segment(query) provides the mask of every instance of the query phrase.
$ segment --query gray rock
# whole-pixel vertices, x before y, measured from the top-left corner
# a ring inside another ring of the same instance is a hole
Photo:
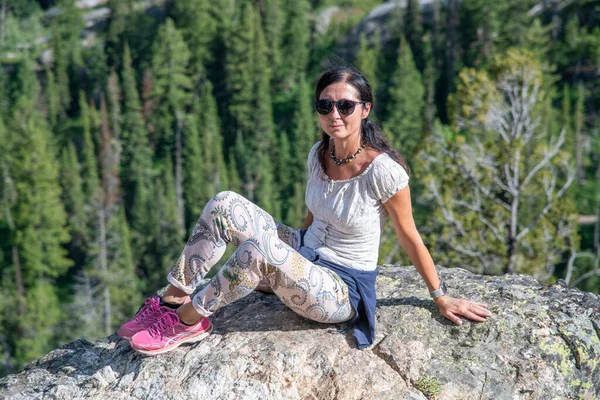
[[[384,48],[389,46],[395,39],[394,31],[399,23],[397,8],[405,10],[408,4],[408,0],[389,0],[374,8],[354,27],[338,41],[336,48],[336,52],[347,59],[354,59],[359,48],[361,34],[364,34],[368,41],[372,42],[375,31],[379,31],[379,39]],[[424,25],[429,27],[433,25],[434,20],[433,18],[434,4],[433,0],[420,0],[419,3]],[[446,0],[442,0],[440,4],[445,5]],[[390,49],[395,52],[398,49]]]
[[[334,16],[341,10],[339,6],[329,6],[324,9],[319,13],[315,17],[314,26],[315,24],[315,31],[319,34],[325,34],[329,27],[331,21]]]
[[[355,348],[351,330],[344,334],[332,334],[327,331],[344,325],[323,325],[303,319],[284,306],[275,296],[256,293],[219,311],[213,318],[215,329],[213,334],[200,343],[183,346],[173,352],[153,357],[144,357],[133,352],[127,343],[114,335],[94,343],[81,339],[68,344],[29,364],[24,371],[0,380],[0,399],[391,399],[432,399],[437,386],[440,399],[541,399],[600,398],[600,313],[598,296],[558,284],[542,286],[526,275],[479,276],[462,269],[438,268],[439,274],[446,280],[453,295],[488,304],[494,316],[485,323],[466,322],[461,326],[456,326],[439,314],[435,305],[429,298],[426,287],[413,267],[383,266],[378,281],[377,337],[374,346],[361,351]],[[426,377],[433,381],[428,390],[424,384]]]

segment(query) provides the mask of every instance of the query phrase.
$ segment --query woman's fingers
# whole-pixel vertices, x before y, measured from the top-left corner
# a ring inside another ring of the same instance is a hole
[[[445,317],[457,325],[462,325],[462,319],[458,316],[453,313],[454,312],[448,311],[444,314]]]
[[[486,321],[487,317],[488,316],[478,314],[474,312],[466,311],[468,312],[463,313],[464,316],[470,319],[478,322],[482,322]]]
[[[448,300],[440,305],[443,309],[442,314],[457,325],[463,325],[460,316],[463,316],[477,322],[485,322],[488,317],[491,317],[491,312],[487,309],[487,305],[480,303],[475,303],[464,300],[449,298]]]

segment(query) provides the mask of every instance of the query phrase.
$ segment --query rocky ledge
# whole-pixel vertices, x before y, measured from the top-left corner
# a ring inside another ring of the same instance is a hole
[[[558,284],[542,286],[529,276],[513,275],[496,277],[475,275],[465,270],[438,267],[439,274],[446,280],[454,295],[487,303],[494,316],[485,323],[466,322],[458,327],[441,316],[428,296],[427,289],[413,267],[383,266],[378,281],[377,339],[373,347],[360,351],[354,347],[351,330],[344,334],[328,333],[332,327],[305,320],[288,309],[274,296],[257,292],[219,312],[214,318],[215,332],[201,343],[183,346],[173,352],[150,358],[135,354],[126,342],[114,335],[94,343],[81,339],[68,344],[29,364],[24,372],[0,379],[0,399],[294,399],[595,399],[600,397],[600,301],[598,296]]]

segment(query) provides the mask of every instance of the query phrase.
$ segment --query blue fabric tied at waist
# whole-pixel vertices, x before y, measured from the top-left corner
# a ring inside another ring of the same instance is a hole
[[[364,271],[346,267],[321,258],[314,250],[303,245],[304,235],[306,231],[302,229],[301,234],[301,245],[298,251],[303,257],[317,265],[331,270],[338,274],[348,287],[351,305],[356,314],[351,321],[349,326],[353,326],[353,332],[358,348],[361,349],[368,347],[373,343],[375,335],[375,320],[376,298],[375,283],[379,269],[378,268],[372,271]]]

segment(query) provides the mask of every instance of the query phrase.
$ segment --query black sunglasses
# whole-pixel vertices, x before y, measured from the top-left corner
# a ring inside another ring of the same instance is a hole
[[[342,115],[347,116],[351,115],[354,111],[357,104],[361,104],[365,105],[367,102],[363,102],[341,99],[343,100],[334,101],[327,99],[320,99],[315,102],[315,107],[317,112],[322,115],[326,115],[333,111],[334,106],[337,107],[338,112]]]

